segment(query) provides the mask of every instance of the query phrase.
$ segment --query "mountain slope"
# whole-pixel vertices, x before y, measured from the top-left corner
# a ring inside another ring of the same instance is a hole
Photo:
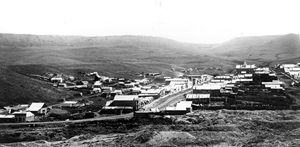
[[[262,62],[271,61],[269,62],[284,60],[288,60],[294,58],[299,57],[300,51],[299,35],[293,34],[289,34],[285,35],[268,36],[248,37],[244,37],[236,38],[231,40],[215,46],[209,49],[209,54],[220,57],[225,58],[232,60],[249,60],[255,62]]]
[[[164,38],[139,36],[122,36],[100,37],[64,36],[38,35],[0,34],[0,65],[4,70],[0,74],[0,102],[0,106],[14,104],[37,101],[44,101],[49,103],[53,103],[58,99],[70,96],[68,92],[63,90],[58,91],[50,85],[28,77],[31,74],[45,74],[46,72],[70,74],[74,75],[78,74],[78,71],[89,72],[97,71],[99,74],[112,77],[116,77],[137,78],[136,74],[142,72],[162,72],[167,76],[173,76],[178,74],[178,72],[171,72],[171,68],[179,70],[194,67],[215,65],[219,67],[230,67],[231,62],[222,62],[217,58],[213,58],[200,54],[201,49],[209,48],[214,45],[203,45],[183,43]],[[22,102],[17,100],[22,98]],[[17,86],[22,84],[23,87]]]

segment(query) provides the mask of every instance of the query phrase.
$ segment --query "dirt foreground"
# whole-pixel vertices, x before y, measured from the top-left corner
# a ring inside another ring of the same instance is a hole
[[[293,111],[289,110],[283,111],[254,111],[232,110],[220,110],[216,111],[197,111],[191,114],[180,116],[159,116],[148,119],[139,119],[135,118],[124,120],[115,120],[86,123],[77,123],[65,125],[52,125],[40,127],[28,127],[16,128],[0,127],[0,146],[18,146],[23,147],[35,146],[39,147],[46,146],[80,146],[84,147],[89,146],[214,146],[218,147],[223,146],[268,146],[272,147],[277,146],[300,146],[300,111]]]

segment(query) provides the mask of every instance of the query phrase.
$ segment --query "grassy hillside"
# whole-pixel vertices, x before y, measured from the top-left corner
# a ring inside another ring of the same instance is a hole
[[[223,62],[217,58],[212,58],[206,55],[200,54],[201,50],[209,48],[214,45],[207,45],[183,43],[164,38],[139,36],[122,36],[100,37],[61,36],[39,35],[0,34],[0,64],[4,69],[0,74],[0,84],[2,88],[8,84],[12,85],[1,89],[0,97],[0,101],[3,101],[0,106],[21,103],[29,103],[35,101],[43,101],[51,103],[57,101],[57,99],[69,96],[69,92],[63,90],[59,91],[51,86],[36,80],[28,77],[31,74],[43,74],[47,72],[75,75],[80,71],[87,72],[97,71],[99,73],[106,76],[115,77],[137,78],[136,74],[142,72],[162,72],[167,76],[174,76],[180,74],[180,72],[171,72],[171,68],[175,68],[178,71],[192,67],[207,67],[214,66],[228,68],[234,63],[230,62]],[[24,87],[16,86],[17,84],[25,86]],[[48,92],[44,92],[40,89],[44,89]],[[15,101],[21,99],[23,101]]]
[[[5,67],[1,66],[0,69],[0,107],[3,106],[15,104],[24,104],[32,102],[46,102],[47,104],[51,104],[56,102],[61,99],[69,97],[73,95],[73,93],[69,91],[62,91],[45,82],[38,80],[30,78],[29,77],[24,75],[17,72],[15,71],[18,69],[12,70],[15,68],[19,68],[17,67]],[[24,73],[27,71],[21,71]]]
[[[28,102],[44,100],[50,103],[55,101],[59,98],[68,96],[68,91],[57,91],[52,87],[28,77],[29,74],[43,74],[46,72],[61,73],[75,75],[80,71],[88,72],[95,71],[103,75],[113,77],[118,77],[137,78],[136,74],[142,72],[163,72],[165,76],[174,76],[183,74],[179,72],[183,69],[194,68],[193,73],[206,73],[210,74],[217,73],[223,74],[230,68],[234,68],[235,64],[242,63],[244,60],[261,65],[263,64],[267,65],[271,63],[280,63],[298,60],[300,51],[298,35],[293,34],[272,36],[246,37],[236,38],[221,44],[195,44],[183,43],[168,39],[159,37],[129,36],[93,37],[69,36],[34,35],[0,34],[0,64],[2,69],[0,73],[0,84],[1,90],[0,97],[1,105],[12,104],[19,103],[18,99],[22,99],[22,102]],[[178,72],[172,72],[170,68],[174,68]],[[210,67],[220,68],[222,70],[215,70]],[[45,88],[47,92],[40,90]],[[17,86],[22,84],[24,87]]]
[[[231,40],[215,46],[209,49],[208,53],[215,56],[230,60],[246,60],[251,61],[258,64],[265,63],[284,61],[299,57],[300,55],[300,44],[299,35],[293,34],[289,34],[285,35],[267,36],[244,37],[236,38]]]

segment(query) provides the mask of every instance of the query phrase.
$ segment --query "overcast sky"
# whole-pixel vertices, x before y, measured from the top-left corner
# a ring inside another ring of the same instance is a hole
[[[136,35],[155,36],[168,38],[183,42],[202,43],[220,43],[236,37],[243,36],[278,35],[292,33],[300,34],[300,0],[207,0],[0,0],[0,33],[8,33],[58,35],[106,36],[125,35]]]

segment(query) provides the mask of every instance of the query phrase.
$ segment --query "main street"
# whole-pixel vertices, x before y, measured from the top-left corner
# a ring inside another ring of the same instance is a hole
[[[155,108],[162,109],[169,106],[173,105],[184,99],[184,95],[185,93],[189,93],[193,90],[191,88],[187,88],[189,89],[186,89],[182,91],[176,93],[170,94],[172,95],[167,95],[158,99],[157,99],[151,103],[147,105],[146,104],[143,108],[146,110],[152,109]]]

